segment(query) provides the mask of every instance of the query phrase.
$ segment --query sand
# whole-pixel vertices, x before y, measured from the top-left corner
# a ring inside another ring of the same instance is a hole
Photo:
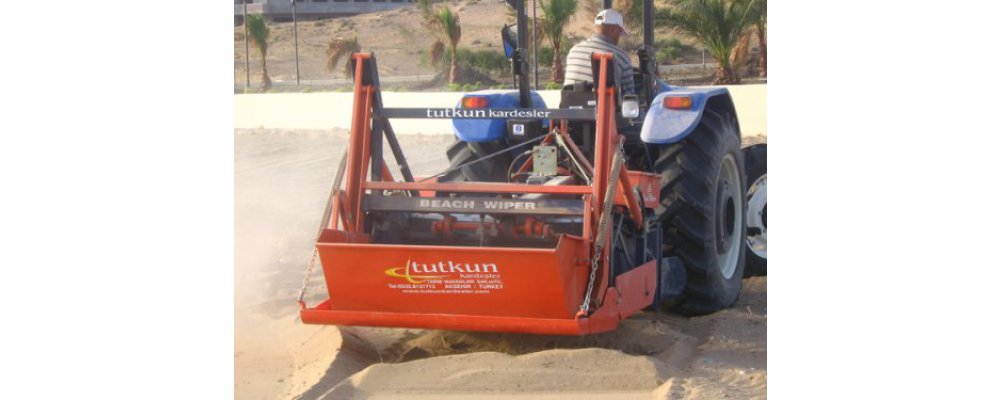
[[[236,305],[235,386],[237,399],[289,399],[398,398],[415,399],[480,398],[587,399],[591,398],[640,399],[766,398],[766,277],[744,279],[744,292],[736,306],[709,316],[690,318],[652,313],[637,314],[615,332],[585,337],[568,337],[304,325],[297,321],[296,299],[312,249],[312,242],[333,174],[347,138],[343,130],[236,130]],[[417,175],[433,173],[447,165],[443,150],[453,139],[447,135],[408,135],[399,137]],[[307,300],[311,305],[325,298],[321,276],[315,273]]]

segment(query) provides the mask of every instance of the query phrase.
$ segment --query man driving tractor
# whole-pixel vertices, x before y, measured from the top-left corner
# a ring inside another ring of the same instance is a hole
[[[567,55],[567,66],[563,85],[568,85],[577,82],[594,82],[591,61],[592,54],[596,52],[611,53],[615,55],[616,74],[620,90],[623,95],[636,94],[630,55],[617,46],[622,35],[630,35],[625,27],[622,14],[612,9],[605,9],[598,13],[594,20],[595,28],[595,34],[588,39],[573,46]]]

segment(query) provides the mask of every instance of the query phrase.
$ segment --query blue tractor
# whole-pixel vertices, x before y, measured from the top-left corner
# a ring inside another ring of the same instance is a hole
[[[652,0],[643,0],[643,46],[637,51],[639,63],[635,77],[637,95],[633,98],[617,98],[617,127],[624,140],[621,144],[626,168],[661,175],[652,226],[635,226],[625,217],[615,221],[613,261],[626,266],[638,250],[650,253],[642,244],[655,237],[655,257],[663,260],[658,267],[660,278],[654,307],[688,315],[707,314],[732,305],[738,299],[744,273],[766,273],[766,186],[758,197],[755,209],[748,209],[748,172],[741,147],[741,133],[733,101],[726,87],[690,88],[669,85],[657,76],[653,47]],[[439,182],[498,182],[551,184],[554,169],[578,175],[579,180],[588,180],[579,163],[594,159],[594,121],[571,121],[567,127],[575,147],[571,149],[561,143],[551,143],[553,157],[539,157],[539,147],[519,146],[551,132],[550,119],[514,118],[452,120],[457,140],[447,151],[451,166]],[[522,0],[508,0],[517,13],[517,27],[504,27],[501,36],[512,66],[516,90],[490,90],[466,94],[458,108],[512,109],[548,108],[540,94],[529,89],[525,34],[526,19]],[[595,85],[578,83],[562,87],[560,109],[586,110],[595,106]],[[549,172],[538,169],[539,162],[551,159]],[[524,169],[528,159],[535,160],[531,172]],[[604,8],[611,8],[611,0],[604,0]],[[762,175],[755,171],[754,185]],[[763,164],[766,185],[766,153]],[[757,160],[753,171],[762,169]],[[759,147],[753,159],[760,160]],[[748,240],[748,220],[752,223]],[[757,250],[746,250],[756,244]]]

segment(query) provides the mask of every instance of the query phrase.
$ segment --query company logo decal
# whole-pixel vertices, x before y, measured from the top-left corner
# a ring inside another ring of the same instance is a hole
[[[469,263],[449,261],[443,261],[424,263],[414,261],[409,257],[404,266],[387,268],[383,273],[389,277],[402,279],[388,283],[388,288],[401,290],[405,293],[420,293],[424,294],[443,293],[470,294],[480,294],[504,288],[497,264],[493,263]]]
[[[405,278],[409,283],[419,284],[424,283],[428,280],[435,279],[441,279],[449,276],[447,275],[431,275],[415,274],[423,271],[415,271],[419,269],[420,264],[412,263],[410,259],[408,259],[404,267],[393,267],[385,270],[385,274],[392,277]],[[414,267],[411,272],[411,267]]]
[[[534,109],[426,109],[426,118],[433,118],[472,119],[480,119],[487,118],[491,119],[498,118],[550,118],[551,111]]]

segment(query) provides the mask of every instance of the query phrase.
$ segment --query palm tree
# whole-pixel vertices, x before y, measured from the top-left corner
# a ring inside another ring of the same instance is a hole
[[[440,60],[440,56],[442,52],[444,41],[448,41],[451,52],[451,61],[449,79],[449,83],[457,83],[458,77],[457,46],[461,38],[461,28],[459,16],[457,12],[453,11],[445,5],[436,12],[426,11],[425,16],[429,15],[427,22],[428,27],[439,39],[432,45],[431,54],[431,60],[435,65]]]
[[[755,0],[673,0],[673,7],[657,11],[657,21],[677,31],[697,38],[719,63],[712,84],[737,84],[741,81],[730,62],[730,56],[751,23],[751,10]]]
[[[349,55],[355,52],[360,52],[361,48],[356,36],[351,39],[346,39],[338,38],[330,42],[327,51],[328,56],[326,66],[326,70],[330,72],[334,71],[336,65],[341,58],[345,58],[344,71],[344,76],[348,78],[352,77],[354,73],[351,69]]]
[[[738,40],[729,57],[729,63],[738,76],[742,67],[748,66],[748,61],[750,46],[750,41],[753,35],[752,30],[747,30],[743,36]]]
[[[445,57],[445,47],[444,43],[437,39],[432,45],[430,49],[430,55],[429,53],[430,61],[431,65],[437,67]]]
[[[744,35],[737,44],[730,58],[731,64],[737,70],[742,67],[745,66],[752,71],[756,71],[757,76],[762,77],[766,77],[766,53],[767,49],[766,38],[766,0],[754,0],[749,11],[748,21],[750,25]],[[756,59],[748,59],[750,47],[749,45],[751,38],[756,35],[759,45],[759,53]],[[756,65],[750,66],[751,62],[756,62]]]
[[[262,15],[258,14],[248,14],[246,19],[248,34],[251,40],[261,56],[263,90],[266,91],[271,88],[271,80],[268,74],[266,61],[267,55],[269,30]]]
[[[541,6],[544,16],[540,21],[541,33],[548,38],[552,46],[553,52],[551,79],[552,82],[562,82],[564,77],[564,69],[561,54],[561,50],[564,28],[575,13],[577,9],[577,0],[549,0],[541,2]]]
[[[755,0],[751,13],[754,29],[758,37],[759,46],[760,50],[758,62],[758,71],[760,77],[766,77],[767,59],[767,45],[766,26],[767,12],[766,0]]]

